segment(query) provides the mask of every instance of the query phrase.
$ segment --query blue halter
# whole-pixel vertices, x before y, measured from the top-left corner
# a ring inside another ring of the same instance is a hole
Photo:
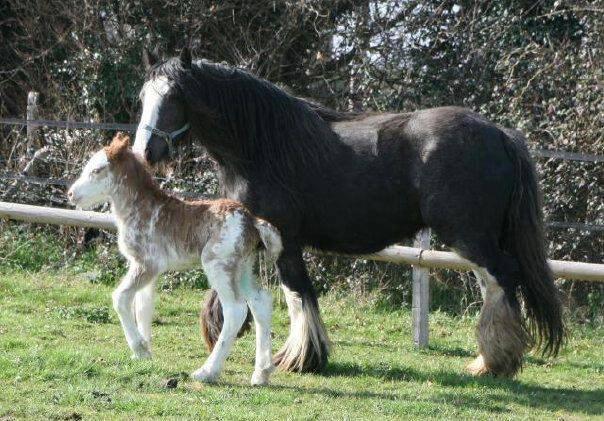
[[[190,124],[188,123],[181,128],[177,130],[170,132],[166,132],[162,130],[146,125],[142,128],[162,138],[166,142],[169,151],[169,155],[172,156],[174,151],[174,143],[176,139],[190,128]]]

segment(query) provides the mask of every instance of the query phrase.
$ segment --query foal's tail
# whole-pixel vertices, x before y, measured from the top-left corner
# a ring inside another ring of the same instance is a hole
[[[207,347],[211,351],[214,347],[223,325],[223,317],[222,308],[217,292],[212,289],[209,293],[202,307],[200,315],[200,322],[201,332]],[[253,224],[259,235],[262,244],[268,257],[274,261],[278,258],[283,248],[281,236],[278,230],[271,224],[265,220],[255,217],[253,220]],[[247,317],[239,332],[239,337],[250,329],[252,319],[249,311]]]
[[[273,260],[277,260],[283,249],[283,246],[280,233],[272,224],[263,219],[256,217],[253,223],[260,237],[262,243],[268,256]]]
[[[504,142],[509,155],[513,159],[516,173],[514,190],[512,194],[508,216],[508,221],[504,236],[504,248],[518,259],[520,265],[521,279],[519,283],[519,290],[526,310],[528,330],[536,341],[537,348],[541,348],[543,355],[556,356],[565,339],[565,330],[562,318],[562,306],[546,256],[542,208],[542,200],[535,169],[526,147],[524,135],[515,130],[503,129],[510,141]]]

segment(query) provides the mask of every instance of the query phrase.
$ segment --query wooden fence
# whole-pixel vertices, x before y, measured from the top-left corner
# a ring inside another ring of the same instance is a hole
[[[418,235],[415,242],[416,247],[392,246],[374,254],[362,256],[350,256],[380,261],[413,265],[413,296],[412,300],[413,334],[414,344],[419,347],[424,347],[428,345],[429,268],[445,268],[463,271],[471,270],[475,267],[472,263],[452,252],[429,250],[430,230],[423,230]],[[91,227],[114,231],[116,227],[112,214],[95,212],[44,207],[4,202],[0,202],[0,219],[10,219],[28,222],[85,227]],[[559,278],[604,282],[604,264],[599,264],[554,260],[550,260],[549,264],[555,276]]]
[[[430,250],[430,230],[426,229],[418,233],[413,247],[393,246],[371,255],[358,257],[401,264],[409,264],[413,266],[412,312],[413,320],[413,338],[415,346],[424,347],[428,345],[429,280],[429,268],[445,268],[464,271],[474,269],[472,263],[451,252]],[[0,202],[0,219],[5,218],[29,222],[99,228],[109,230],[115,230],[115,224],[110,214]],[[33,153],[33,145],[40,127],[52,127],[70,129],[92,129],[134,131],[137,125],[132,124],[80,122],[68,121],[42,120],[38,118],[37,92],[29,92],[27,104],[27,119],[0,118],[0,124],[27,127],[27,154],[33,156],[23,173],[27,175],[29,167],[33,166],[38,158],[42,161],[48,152],[44,147]],[[549,262],[555,276],[561,278],[604,282],[604,264],[598,264],[550,260]],[[547,150],[532,150],[531,154],[536,157],[600,163],[604,161],[604,156]],[[571,228],[590,231],[604,231],[601,225],[560,222],[548,222],[548,226],[556,228]],[[67,180],[50,180],[56,184],[67,185]],[[12,177],[16,179],[36,178],[23,175]]]

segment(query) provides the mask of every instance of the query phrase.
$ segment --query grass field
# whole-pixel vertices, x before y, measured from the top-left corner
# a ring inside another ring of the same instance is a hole
[[[188,379],[186,374],[200,366],[206,355],[198,332],[197,315],[203,292],[186,288],[160,293],[154,327],[154,360],[132,361],[116,317],[110,305],[110,287],[91,283],[80,276],[60,271],[48,274],[28,274],[22,270],[0,275],[0,419],[104,419],[108,418],[239,419],[396,419],[404,418],[543,419],[579,419],[604,417],[604,328],[572,326],[572,339],[560,356],[551,362],[531,357],[516,381],[488,378],[476,379],[465,375],[463,369],[474,354],[474,317],[456,318],[440,313],[431,313],[431,347],[427,350],[414,350],[410,342],[410,311],[380,309],[368,297],[359,302],[350,297],[325,296],[321,300],[323,314],[334,344],[334,352],[326,372],[320,375],[301,375],[277,372],[270,387],[254,388],[248,385],[253,365],[253,334],[248,334],[238,341],[220,382],[213,385],[201,385]],[[274,319],[275,349],[283,343],[287,330],[286,310],[277,303]],[[177,388],[166,388],[167,379],[179,379]]]

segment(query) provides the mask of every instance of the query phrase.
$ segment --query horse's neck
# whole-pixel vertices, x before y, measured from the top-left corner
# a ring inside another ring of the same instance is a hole
[[[221,114],[218,110],[209,113],[203,108],[200,112],[194,103],[188,103],[187,110],[197,123],[193,123],[194,138],[203,139],[203,146],[220,167],[224,168],[226,179],[249,179],[250,175],[255,177],[273,165],[275,160],[287,159],[289,154],[297,155],[291,158],[291,162],[301,164],[296,168],[280,167],[282,173],[290,172],[293,180],[300,177],[300,173],[311,168],[302,168],[302,163],[306,162],[312,166],[312,171],[329,171],[333,166],[335,162],[340,162],[349,156],[349,145],[342,141],[329,123],[325,123],[327,127],[322,128],[318,127],[311,140],[307,137],[301,138],[300,134],[296,134],[287,142],[308,143],[308,148],[304,147],[285,149],[272,156],[267,151],[271,149],[268,145],[262,146],[258,145],[254,146],[247,145],[248,139],[244,138],[229,139],[233,134],[226,128],[221,126],[215,117],[209,118],[208,115]],[[247,131],[253,131],[256,127],[250,126]]]
[[[238,170],[227,163],[216,160],[217,164],[217,177],[218,177],[220,192],[219,190],[220,197],[224,197],[241,202],[246,202],[246,200],[249,188],[249,180],[244,171]]]

